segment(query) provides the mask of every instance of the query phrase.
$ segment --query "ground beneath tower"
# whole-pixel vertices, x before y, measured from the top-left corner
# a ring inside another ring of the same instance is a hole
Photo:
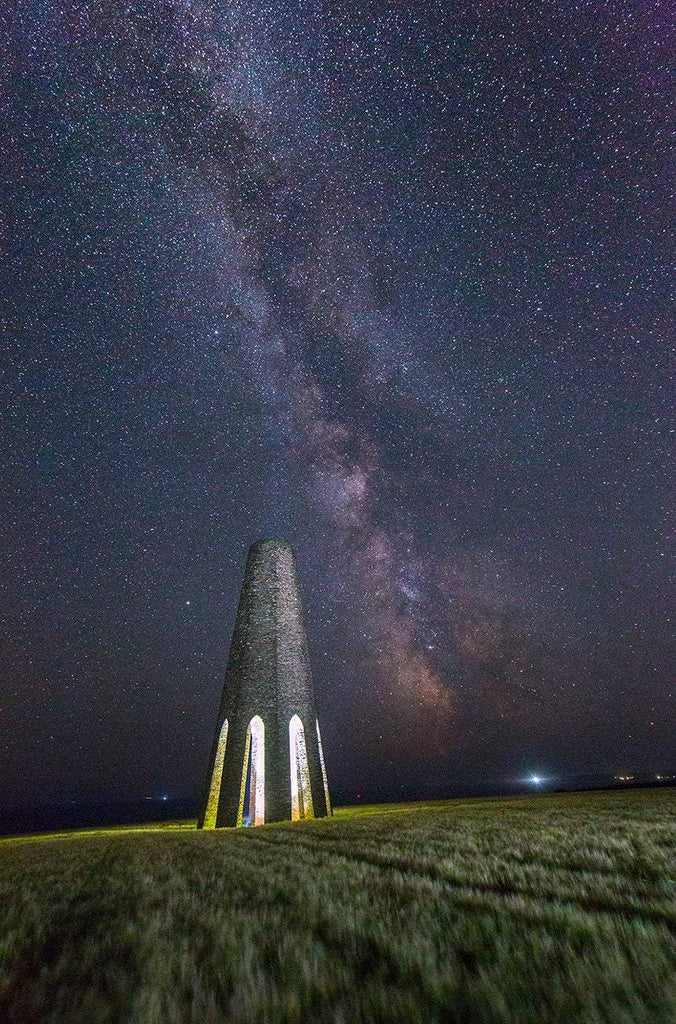
[[[396,1024],[455,1022],[546,1024],[560,1021],[659,1024],[674,1019],[668,989],[674,954],[674,910],[668,890],[676,848],[676,789],[380,806],[339,811],[334,819],[234,831],[196,832],[192,823],[11,839],[0,841],[0,1021],[19,1022],[190,1024],[289,1022]]]

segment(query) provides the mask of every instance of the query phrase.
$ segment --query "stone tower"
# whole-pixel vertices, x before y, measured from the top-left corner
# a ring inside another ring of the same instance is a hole
[[[326,816],[332,814],[324,761],[293,549],[289,543],[272,538],[255,542],[249,550],[203,797],[198,829]]]

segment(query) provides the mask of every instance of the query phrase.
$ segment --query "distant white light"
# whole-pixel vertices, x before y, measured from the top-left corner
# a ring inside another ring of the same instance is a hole
[[[530,778],[530,782],[536,785],[538,785],[543,781],[542,778],[536,775],[532,775]]]
[[[166,795],[162,795],[161,799],[163,800],[161,801],[167,801],[168,799],[168,795],[164,794]]]

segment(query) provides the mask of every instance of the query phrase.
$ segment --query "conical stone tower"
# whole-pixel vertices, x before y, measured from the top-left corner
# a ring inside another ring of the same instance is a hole
[[[293,549],[289,543],[271,538],[254,543],[249,551],[203,797],[198,829],[326,816],[332,813],[315,704],[304,623]]]

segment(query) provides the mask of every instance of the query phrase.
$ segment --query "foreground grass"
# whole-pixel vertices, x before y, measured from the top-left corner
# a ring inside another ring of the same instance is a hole
[[[669,890],[676,848],[676,790],[665,790],[382,806],[341,811],[331,820],[235,831],[198,832],[187,826],[95,831],[0,841],[0,1022],[48,1022],[63,1024],[263,1024],[267,1022],[503,1024],[673,1024],[676,1008],[669,986],[676,960],[674,905]]]

